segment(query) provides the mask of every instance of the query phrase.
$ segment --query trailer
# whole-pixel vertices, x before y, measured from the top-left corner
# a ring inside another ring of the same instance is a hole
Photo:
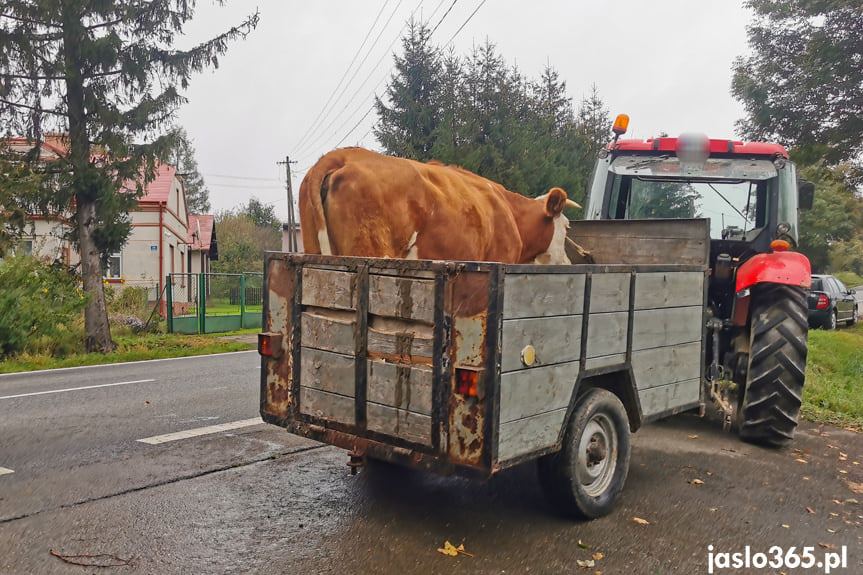
[[[555,503],[578,517],[598,517],[609,512],[622,489],[629,468],[630,434],[647,422],[686,410],[703,408],[709,232],[708,220],[573,222],[569,234],[591,250],[595,263],[564,266],[513,265],[485,262],[402,260],[277,253],[266,254],[263,331],[260,335],[262,419],[295,434],[350,450],[350,465],[359,466],[368,458],[384,460],[445,475],[455,474],[484,479],[505,468],[537,459],[544,491]]]

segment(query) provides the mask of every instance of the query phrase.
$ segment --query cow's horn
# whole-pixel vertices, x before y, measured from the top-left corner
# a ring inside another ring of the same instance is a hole
[[[567,198],[566,203],[567,206],[576,208],[580,209],[583,207],[571,199]]]

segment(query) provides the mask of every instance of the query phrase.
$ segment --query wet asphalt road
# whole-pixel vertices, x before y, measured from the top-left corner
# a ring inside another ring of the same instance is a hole
[[[532,463],[506,470],[487,483],[436,477],[379,464],[350,476],[345,451],[289,436],[280,429],[261,424],[153,445],[139,443],[139,438],[257,415],[257,358],[251,353],[190,362],[197,380],[164,384],[157,390],[128,385],[67,394],[37,421],[26,414],[26,401],[47,400],[48,394],[0,401],[0,466],[16,470],[0,477],[0,573],[447,573],[708,573],[708,545],[718,552],[767,552],[770,547],[810,547],[819,562],[825,552],[846,552],[847,566],[832,573],[863,574],[863,504],[863,457],[863,436],[840,429],[804,424],[792,448],[776,451],[748,445],[721,431],[717,422],[684,415],[644,427],[634,437],[630,475],[619,505],[610,516],[586,523],[558,516],[541,495]],[[807,569],[715,569],[716,573],[824,573],[824,567]],[[84,563],[121,559],[125,566],[106,568],[74,566],[50,552]],[[448,540],[474,556],[448,557],[436,551]],[[161,378],[165,365],[146,364],[140,379]],[[8,381],[0,377],[0,397],[39,390],[10,393]],[[597,553],[593,568],[578,567]],[[73,397],[90,393],[81,406]],[[100,393],[107,404],[93,402]],[[71,555],[102,555],[72,559]]]

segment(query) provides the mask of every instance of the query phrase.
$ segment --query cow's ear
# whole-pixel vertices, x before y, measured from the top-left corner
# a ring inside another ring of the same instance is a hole
[[[566,206],[567,194],[563,189],[556,187],[550,190],[546,197],[545,206],[546,214],[550,217],[556,217],[563,211]]]

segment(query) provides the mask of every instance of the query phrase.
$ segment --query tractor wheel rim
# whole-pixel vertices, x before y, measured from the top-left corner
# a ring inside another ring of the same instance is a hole
[[[617,432],[611,419],[606,414],[596,414],[590,420],[585,427],[578,444],[576,476],[585,493],[592,497],[597,497],[607,490],[612,481],[616,467],[617,453]]]

